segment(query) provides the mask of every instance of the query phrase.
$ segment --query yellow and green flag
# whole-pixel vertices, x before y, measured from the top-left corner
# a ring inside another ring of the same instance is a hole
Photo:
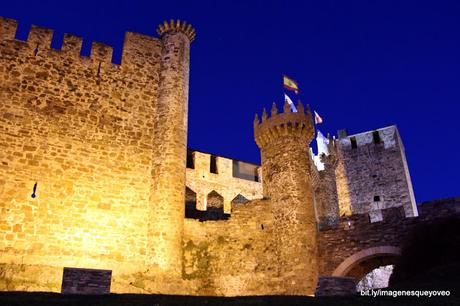
[[[291,79],[285,75],[283,75],[283,80],[284,88],[288,89],[289,90],[294,91],[297,95],[299,90],[297,82]]]

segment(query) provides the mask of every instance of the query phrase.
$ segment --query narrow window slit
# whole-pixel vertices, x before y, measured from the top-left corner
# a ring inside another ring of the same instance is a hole
[[[350,139],[351,143],[351,148],[353,149],[357,149],[357,141],[355,137],[351,137]]]
[[[190,169],[194,169],[195,168],[194,165],[194,152],[190,150],[187,150],[186,165],[186,167]]]
[[[377,144],[381,143],[381,139],[378,131],[374,131],[373,134],[373,141],[376,145]]]
[[[218,174],[217,161],[217,157],[215,155],[211,155],[210,158],[210,172],[213,173]]]
[[[37,183],[36,181],[33,187],[33,193],[31,194],[31,198],[36,198],[37,184]]]
[[[101,72],[101,66],[102,62],[99,62],[97,71],[97,75],[100,79],[101,74],[100,76]]]
[[[37,44],[36,47],[33,52],[35,57],[36,55],[37,57],[37,55],[39,51],[39,44]]]

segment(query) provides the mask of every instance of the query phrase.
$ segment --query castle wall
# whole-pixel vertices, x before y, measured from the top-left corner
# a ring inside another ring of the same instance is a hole
[[[315,189],[315,203],[317,222],[319,230],[330,227],[335,227],[339,218],[339,212],[337,192],[336,179],[335,170],[336,172],[337,159],[335,154],[331,154],[327,156],[322,154],[321,159],[324,163],[324,169],[318,172],[318,183]]]
[[[207,205],[206,200],[209,193],[215,191],[224,197],[224,212],[230,214],[232,207],[231,203],[238,195],[242,195],[245,199],[252,200],[262,198],[262,184],[257,181],[243,179],[233,176],[233,160],[222,157],[217,157],[217,173],[210,173],[210,164],[211,156],[210,154],[194,151],[193,154],[194,164],[194,168],[186,168],[186,185],[197,194],[196,207],[199,210],[206,210]]]
[[[113,270],[111,292],[217,295],[310,294],[314,292],[319,267],[321,274],[329,275],[338,264],[360,248],[379,245],[382,238],[395,244],[401,241],[399,223],[405,229],[418,222],[401,216],[417,216],[417,211],[404,151],[396,126],[378,130],[381,141],[375,144],[372,131],[338,139],[338,165],[335,154],[324,158],[325,170],[317,172],[308,153],[308,145],[313,135],[312,115],[299,104],[297,113],[291,113],[289,105],[284,105],[284,113],[278,114],[275,104],[269,119],[264,111],[262,122],[255,121],[255,138],[262,152],[264,196],[262,200],[262,182],[235,178],[232,159],[217,157],[215,173],[211,173],[210,154],[195,152],[194,168],[186,169],[189,56],[189,43],[194,37],[194,30],[188,25],[173,22],[160,26],[161,40],[133,33],[126,34],[121,65],[111,64],[112,51],[109,46],[94,42],[89,57],[80,57],[81,38],[66,34],[61,50],[50,49],[53,31],[33,26],[26,42],[14,39],[17,25],[14,21],[0,18],[0,276],[0,290],[21,290],[60,291],[63,267]],[[231,213],[227,220],[201,222],[193,219],[184,219],[185,191],[187,187],[197,194],[196,209],[203,210],[216,203],[207,203],[210,195],[223,201],[224,212]],[[341,215],[355,215],[337,222],[336,188]],[[239,195],[253,201],[231,203]],[[252,171],[253,166],[247,166],[242,171]],[[356,148],[352,148],[352,139],[356,140]],[[316,189],[316,206],[312,190]],[[317,263],[317,246],[321,261]]]
[[[154,121],[154,102],[158,93],[161,42],[156,39],[132,33],[126,34],[122,65],[111,64],[111,47],[94,42],[90,57],[80,57],[81,38],[65,35],[62,50],[50,49],[52,30],[32,26],[27,42],[14,40],[16,22],[0,18],[0,146],[0,258],[3,270],[8,272],[0,284],[1,290],[35,290],[60,291],[63,266],[114,270],[114,279],[121,273],[130,273],[145,267],[148,245],[148,218]],[[37,181],[36,198],[30,197]]]
[[[336,140],[339,148],[339,162],[336,172],[337,188],[341,215],[359,214],[372,212],[371,218],[377,221],[381,219],[381,209],[403,206],[406,216],[417,216],[417,209],[408,171],[404,150],[396,126],[390,126],[376,131],[347,136]],[[373,133],[378,133],[379,142],[375,143]],[[351,146],[354,141],[355,145]]]
[[[348,180],[344,160],[339,150],[339,157],[335,171],[336,181],[337,196],[339,211],[339,216],[351,216],[352,214],[351,195],[351,191]]]
[[[265,200],[257,200],[234,206],[230,219],[226,221],[211,221],[201,222],[190,219],[185,219],[184,244],[184,264],[183,277],[194,294],[205,295],[227,295],[225,296],[275,294],[281,292],[281,279],[275,275],[276,260],[271,237],[273,233],[273,218],[270,212],[270,202]]]
[[[403,207],[392,207],[382,211],[382,220],[375,222],[371,222],[371,217],[369,213],[363,214],[358,214],[348,217],[341,218],[338,228],[320,231],[318,235],[318,241],[319,263],[320,275],[333,275],[333,272],[348,258],[365,250],[381,248],[400,248],[408,235],[410,235],[412,230],[422,223],[429,223],[443,218],[447,218],[460,215],[460,198],[452,198],[439,201],[435,201],[423,203],[419,206],[420,214],[418,217],[405,217],[405,211]],[[357,261],[354,268],[345,275],[335,275],[338,276],[350,276],[354,277],[358,280],[374,268],[388,264],[394,264],[395,258],[382,257],[382,254],[377,254],[367,253],[367,257],[370,262],[361,262]],[[374,263],[374,267],[369,265]]]

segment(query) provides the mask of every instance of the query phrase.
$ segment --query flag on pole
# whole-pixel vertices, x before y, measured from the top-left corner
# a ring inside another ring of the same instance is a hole
[[[323,120],[315,110],[314,112],[314,116],[315,124],[320,124],[324,121]]]
[[[284,88],[285,88],[289,90],[294,91],[297,95],[299,90],[297,82],[291,79],[285,75],[283,75],[283,82]]]
[[[285,98],[285,101],[290,105],[292,112],[297,112],[297,110],[294,104],[290,98],[287,94],[284,94]]]

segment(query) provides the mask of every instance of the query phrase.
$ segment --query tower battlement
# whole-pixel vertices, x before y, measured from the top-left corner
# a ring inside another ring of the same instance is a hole
[[[290,134],[308,138],[308,142],[313,138],[314,130],[311,112],[308,105],[305,113],[303,104],[299,101],[297,107],[297,112],[292,112],[289,104],[285,102],[282,113],[279,113],[275,103],[273,103],[270,117],[268,117],[265,109],[263,110],[262,117],[262,122],[260,122],[257,113],[254,120],[254,134],[257,145],[262,148],[268,143],[277,138]]]
[[[169,23],[165,20],[164,23],[159,25],[157,29],[157,33],[161,36],[162,36],[167,33],[174,32],[181,32],[185,34],[190,40],[191,43],[195,38],[196,34],[196,33],[194,28],[189,24],[185,21],[180,21],[179,19],[175,22],[172,18]]]

